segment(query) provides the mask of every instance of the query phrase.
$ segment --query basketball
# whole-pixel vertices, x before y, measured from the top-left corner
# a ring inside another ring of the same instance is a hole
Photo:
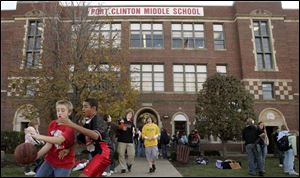
[[[37,149],[33,144],[29,143],[21,143],[23,144],[19,144],[16,148],[14,154],[16,162],[22,164],[28,164],[34,162],[37,156]]]

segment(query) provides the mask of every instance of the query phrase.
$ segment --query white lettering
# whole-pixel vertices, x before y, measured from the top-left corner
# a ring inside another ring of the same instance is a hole
[[[204,16],[203,9],[203,7],[89,7],[88,10],[88,15],[91,16],[107,16],[105,15],[112,16]]]

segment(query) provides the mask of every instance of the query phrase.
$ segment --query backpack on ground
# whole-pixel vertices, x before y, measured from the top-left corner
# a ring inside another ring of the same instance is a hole
[[[196,161],[195,162],[200,165],[207,165],[208,163],[208,159],[205,157],[200,157],[196,158]]]
[[[286,151],[290,149],[291,147],[289,144],[288,136],[286,136],[288,135],[284,136],[277,141],[277,146],[280,151]]]
[[[219,169],[223,169],[223,165],[222,167],[223,164],[223,161],[221,160],[216,160],[215,167]]]

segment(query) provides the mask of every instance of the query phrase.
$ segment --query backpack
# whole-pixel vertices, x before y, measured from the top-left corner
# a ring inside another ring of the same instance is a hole
[[[196,158],[195,162],[200,165],[207,165],[208,163],[208,159],[205,157],[200,157]]]
[[[223,167],[222,164],[223,166],[223,161],[221,160],[216,160],[215,165],[215,167],[219,169],[223,169]]]
[[[291,147],[289,144],[288,136],[284,136],[277,141],[277,146],[280,151],[286,151],[290,149]]]

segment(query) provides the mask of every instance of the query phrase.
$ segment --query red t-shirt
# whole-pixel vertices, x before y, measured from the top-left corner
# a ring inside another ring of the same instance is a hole
[[[46,155],[45,158],[49,163],[55,167],[64,168],[65,168],[69,169],[73,167],[75,163],[75,155],[73,147],[75,139],[75,133],[72,128],[67,127],[62,125],[58,125],[57,120],[54,120],[49,124],[48,129],[48,136],[56,137],[58,136],[62,136],[66,139],[65,140],[61,145],[55,144],[54,144]],[[69,154],[67,155],[62,159],[58,159],[59,151],[66,148],[69,148],[70,150]]]

